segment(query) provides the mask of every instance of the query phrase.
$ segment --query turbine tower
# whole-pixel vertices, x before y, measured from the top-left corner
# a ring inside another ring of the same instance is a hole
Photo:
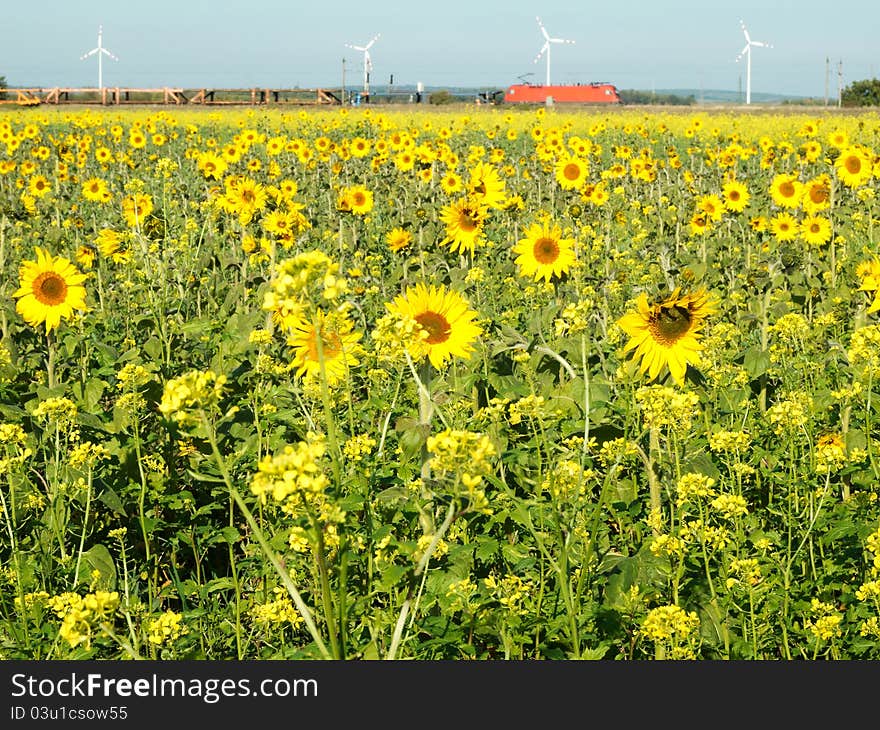
[[[746,45],[737,57],[735,62],[739,62],[745,55],[746,59],[746,104],[749,105],[751,101],[751,47],[758,47],[773,48],[769,43],[751,40],[750,36],[742,19],[740,22],[746,41]]]
[[[376,34],[365,46],[359,46],[350,44],[346,44],[346,47],[363,52],[364,86],[364,92],[365,96],[369,96],[369,78],[372,67],[371,56],[370,58],[369,50],[379,38],[381,34]]]
[[[555,43],[566,44],[574,44],[576,41],[550,37],[542,23],[540,17],[536,17],[537,22],[545,40],[544,44],[534,60],[534,64],[538,62],[542,55],[546,54],[546,85],[550,87],[550,56],[551,44]]]
[[[102,56],[105,55],[118,62],[118,58],[102,46],[102,26],[99,24],[98,35],[98,42],[97,47],[88,52],[81,57],[81,61],[93,55],[97,54],[98,58],[98,85],[99,91],[103,91],[102,66]]]

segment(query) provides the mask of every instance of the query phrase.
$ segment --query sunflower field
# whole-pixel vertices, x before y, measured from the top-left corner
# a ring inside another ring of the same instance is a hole
[[[880,118],[875,114],[686,112],[477,106],[440,109],[187,110],[27,108],[0,114],[0,659],[750,659],[880,659],[880,200]]]

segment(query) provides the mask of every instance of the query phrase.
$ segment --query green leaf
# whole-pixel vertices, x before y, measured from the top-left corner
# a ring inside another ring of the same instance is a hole
[[[764,351],[757,347],[751,347],[744,354],[743,366],[752,378],[756,378],[766,373],[770,363],[770,357],[768,352]]]
[[[77,581],[87,584],[91,584],[91,573],[96,570],[100,573],[99,584],[107,590],[114,590],[116,583],[116,574],[115,565],[109,550],[102,544],[96,544],[83,553]]]
[[[110,509],[120,515],[125,517],[127,514],[125,510],[121,499],[117,493],[112,489],[108,487],[101,493],[98,499]]]

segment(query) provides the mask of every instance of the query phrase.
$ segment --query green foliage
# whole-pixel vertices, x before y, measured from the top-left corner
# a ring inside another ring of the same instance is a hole
[[[875,106],[880,106],[880,79],[873,78],[853,82],[843,89],[841,93],[841,102],[843,106],[852,107]]]
[[[447,90],[437,90],[439,91],[434,91],[429,94],[428,100],[430,104],[439,106],[453,103],[456,101],[455,97]]]
[[[623,104],[660,105],[685,106],[691,106],[696,104],[696,99],[694,95],[682,96],[674,94],[658,94],[654,92],[629,89],[619,90],[619,95]]]

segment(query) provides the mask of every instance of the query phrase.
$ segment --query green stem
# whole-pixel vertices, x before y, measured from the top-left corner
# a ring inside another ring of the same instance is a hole
[[[244,516],[264,554],[273,566],[291,597],[317,647],[323,658],[328,660],[332,658],[321,637],[313,618],[311,611],[305,603],[292,580],[288,572],[269,544],[250,510],[233,484],[224,460],[219,450],[214,431],[205,414],[201,412],[201,417],[206,429],[214,457],[226,486],[237,506]]]

